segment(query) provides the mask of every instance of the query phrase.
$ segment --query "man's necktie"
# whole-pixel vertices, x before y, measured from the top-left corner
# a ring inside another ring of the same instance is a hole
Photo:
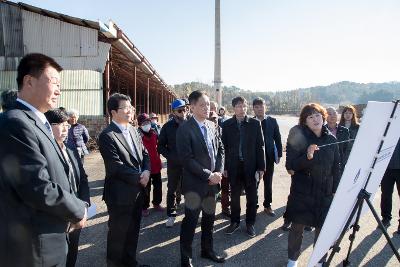
[[[204,139],[207,146],[208,152],[211,159],[211,171],[213,172],[215,168],[215,161],[214,150],[210,139],[209,138],[207,128],[204,124],[203,127],[202,125]]]
[[[45,124],[44,124],[47,129],[52,137],[54,138],[54,136],[52,130],[52,129],[49,122],[47,121],[46,120]]]

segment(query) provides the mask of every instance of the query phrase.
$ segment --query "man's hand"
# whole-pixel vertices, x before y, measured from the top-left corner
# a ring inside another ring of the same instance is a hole
[[[210,178],[209,179],[209,185],[215,185],[219,184],[222,178],[222,174],[218,172],[214,172],[216,173],[212,173]]]
[[[84,227],[86,223],[87,219],[87,209],[85,206],[85,211],[83,219],[77,223],[73,224],[71,224],[69,232],[71,232],[75,229],[80,229]]]
[[[295,172],[293,171],[295,170],[287,170],[288,174],[292,176],[292,174],[293,176]]]
[[[139,183],[144,187],[146,187],[148,182],[149,182],[150,174],[151,173],[147,170],[145,170],[145,172],[144,170],[140,176],[140,180]]]

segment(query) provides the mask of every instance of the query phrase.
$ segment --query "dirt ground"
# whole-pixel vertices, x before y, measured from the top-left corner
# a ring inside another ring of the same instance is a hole
[[[210,261],[200,258],[200,226],[196,230],[195,240],[193,244],[194,266],[286,266],[287,260],[287,245],[288,233],[280,229],[283,223],[282,216],[284,212],[290,185],[290,177],[286,172],[283,161],[275,167],[273,186],[273,207],[277,215],[276,217],[269,217],[262,211],[262,204],[258,211],[257,220],[255,225],[257,236],[251,239],[247,236],[244,229],[245,224],[242,220],[241,229],[231,236],[224,235],[225,228],[229,225],[229,221],[220,214],[221,206],[217,204],[217,215],[214,230],[214,247],[216,251],[227,256],[227,263],[215,265]],[[89,176],[89,183],[92,202],[96,203],[98,214],[89,221],[87,227],[83,229],[80,240],[79,252],[77,266],[106,266],[106,239],[108,215],[105,203],[101,201],[104,179],[104,167],[102,159],[98,152],[94,152],[85,158],[85,168]],[[181,206],[180,213],[173,228],[165,228],[166,214],[150,210],[150,216],[142,219],[138,249],[138,260],[153,267],[170,266],[179,266],[179,237],[180,225],[183,218],[183,206]],[[361,229],[358,233],[350,256],[351,266],[400,266],[380,230],[376,229],[377,225],[371,213],[369,213],[360,220]],[[400,235],[395,233],[398,226],[399,212],[399,197],[395,191],[393,199],[393,216],[392,225],[388,228],[388,232],[398,251],[400,247]],[[306,266],[312,251],[314,232],[305,232],[302,247],[303,251],[299,260],[299,266]],[[289,129],[298,122],[296,117],[277,116],[282,135],[282,139],[285,144]],[[334,257],[333,266],[340,265],[346,256],[349,243],[347,234],[342,243],[342,250]],[[167,179],[165,168],[162,173],[163,181],[163,204],[165,207],[166,183]],[[379,214],[380,192],[373,203]],[[263,197],[263,186],[259,187],[259,202],[262,203]],[[242,219],[244,220],[245,197],[242,197]]]

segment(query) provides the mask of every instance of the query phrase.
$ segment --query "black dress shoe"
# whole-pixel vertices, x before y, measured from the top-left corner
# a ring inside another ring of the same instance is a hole
[[[274,211],[271,207],[267,207],[265,208],[264,209],[265,213],[270,216],[273,217],[277,216],[276,215]]]
[[[247,225],[247,231],[246,231],[249,236],[251,237],[255,237],[256,235],[255,229],[253,225]]]
[[[231,223],[227,229],[225,233],[228,235],[232,235],[239,227],[239,224],[237,223]]]
[[[284,222],[284,223],[281,228],[283,231],[289,231],[290,230],[291,222]]]
[[[216,255],[214,251],[202,251],[201,253],[201,257],[203,258],[210,259],[210,260],[215,262],[217,263],[221,263],[225,262],[225,257]]]
[[[193,267],[192,263],[192,259],[185,260],[181,259],[181,267]]]

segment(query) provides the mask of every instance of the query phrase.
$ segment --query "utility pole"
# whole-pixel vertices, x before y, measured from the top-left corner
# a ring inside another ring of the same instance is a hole
[[[220,27],[220,0],[215,0],[215,47],[214,74],[214,86],[216,94],[216,100],[219,106],[223,105],[222,104],[222,93],[221,66],[221,48]]]

